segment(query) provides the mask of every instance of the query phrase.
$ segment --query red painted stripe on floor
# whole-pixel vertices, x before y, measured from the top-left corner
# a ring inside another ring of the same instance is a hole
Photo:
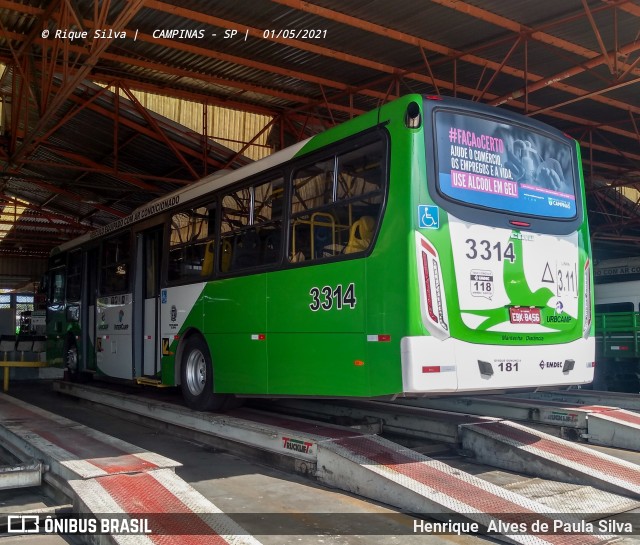
[[[145,473],[131,475],[120,474],[95,479],[113,499],[129,514],[133,517],[145,515],[160,515],[150,517],[150,525],[154,533],[147,536],[154,542],[163,545],[198,545],[202,544],[221,545],[227,545],[227,541],[219,535],[184,503],[153,477]],[[161,513],[185,514],[185,517],[162,517]]]
[[[108,473],[142,471],[158,469],[157,465],[134,456],[113,445],[104,442],[83,432],[84,428],[78,429],[79,424],[72,423],[65,425],[29,409],[0,398],[0,417],[4,421],[14,420],[18,424],[53,444],[73,454],[79,458],[90,462]]]
[[[124,456],[129,454],[122,450],[110,444],[102,442],[98,438],[88,435],[77,429],[60,427],[50,422],[48,428],[45,421],[44,422],[29,423],[28,428],[51,443],[66,450],[82,459],[116,457]]]
[[[606,415],[609,419],[616,420],[633,424],[640,426],[640,415],[636,413],[627,412],[627,411],[618,410],[616,411],[612,411]]]
[[[157,465],[151,462],[142,459],[136,456],[129,454],[125,454],[120,456],[99,458],[93,458],[87,459],[85,460],[110,474],[130,472],[143,472],[158,469]]]
[[[369,459],[377,464],[382,465],[444,494],[473,508],[482,513],[493,514],[503,520],[510,522],[529,522],[536,520],[549,523],[549,527],[553,528],[553,519],[541,513],[537,513],[509,500],[485,491],[471,483],[428,464],[417,462],[413,459],[400,452],[392,450],[367,437],[338,440],[336,443],[359,455]],[[601,543],[600,539],[593,536],[583,535],[544,535],[540,538],[557,545],[583,545]]]
[[[12,403],[6,398],[0,397],[0,414],[3,421],[11,420],[15,419],[20,420],[32,418],[42,418],[42,416],[33,411],[16,404]]]
[[[363,433],[344,429],[337,429],[308,422],[299,421],[282,416],[257,413],[240,409],[241,410],[232,411],[226,414],[242,419],[265,424],[276,427],[286,428],[287,430],[316,435],[334,439],[359,436]]]
[[[574,408],[587,411],[598,414],[610,412],[615,412],[618,408],[613,407],[594,405],[581,405]]]
[[[94,457],[118,456],[126,453],[122,450],[93,438],[89,439],[87,435],[72,427],[65,426],[52,419],[23,407],[6,402],[0,399],[0,414],[3,420],[16,419],[16,423],[37,434],[51,443],[83,458]],[[79,426],[73,423],[69,425]]]
[[[617,464],[615,460],[604,460],[595,454],[588,451],[580,451],[573,448],[569,443],[565,444],[553,441],[522,429],[497,422],[479,425],[490,429],[497,434],[516,441],[523,444],[557,456],[569,461],[583,465],[587,471],[595,469],[640,487],[640,471]]]

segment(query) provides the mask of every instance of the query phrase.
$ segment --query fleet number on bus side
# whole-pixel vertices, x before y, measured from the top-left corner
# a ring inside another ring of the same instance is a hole
[[[344,307],[355,308],[357,301],[355,294],[355,288],[354,283],[351,283],[345,288],[340,284],[333,288],[332,286],[312,287],[309,292],[312,300],[308,307],[313,311],[323,310],[328,311],[334,308],[341,311]]]

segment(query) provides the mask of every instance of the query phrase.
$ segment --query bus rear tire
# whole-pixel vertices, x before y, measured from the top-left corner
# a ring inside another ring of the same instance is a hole
[[[213,365],[206,342],[200,336],[194,336],[187,339],[182,353],[180,375],[181,373],[181,390],[186,403],[191,409],[201,411],[220,411],[225,410],[230,396],[225,394],[214,394],[214,386]]]
[[[78,382],[79,373],[79,355],[77,345],[74,340],[68,338],[65,343],[63,351],[65,375],[70,382]]]

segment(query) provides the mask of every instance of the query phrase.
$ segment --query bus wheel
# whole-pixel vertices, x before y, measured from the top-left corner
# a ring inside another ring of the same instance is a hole
[[[188,406],[192,409],[202,411],[218,411],[224,409],[229,396],[222,394],[215,394],[213,384],[213,368],[207,345],[201,337],[196,336],[187,339],[182,355],[181,366],[181,388],[183,396]]]
[[[64,349],[64,366],[69,380],[73,382],[77,381],[79,374],[79,358],[77,346],[73,340],[68,340]]]

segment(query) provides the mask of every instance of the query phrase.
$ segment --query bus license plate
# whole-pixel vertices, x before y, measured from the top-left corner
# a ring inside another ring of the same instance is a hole
[[[541,316],[540,309],[535,307],[531,308],[527,307],[509,307],[510,321],[511,323],[520,324],[540,324],[541,320]]]

